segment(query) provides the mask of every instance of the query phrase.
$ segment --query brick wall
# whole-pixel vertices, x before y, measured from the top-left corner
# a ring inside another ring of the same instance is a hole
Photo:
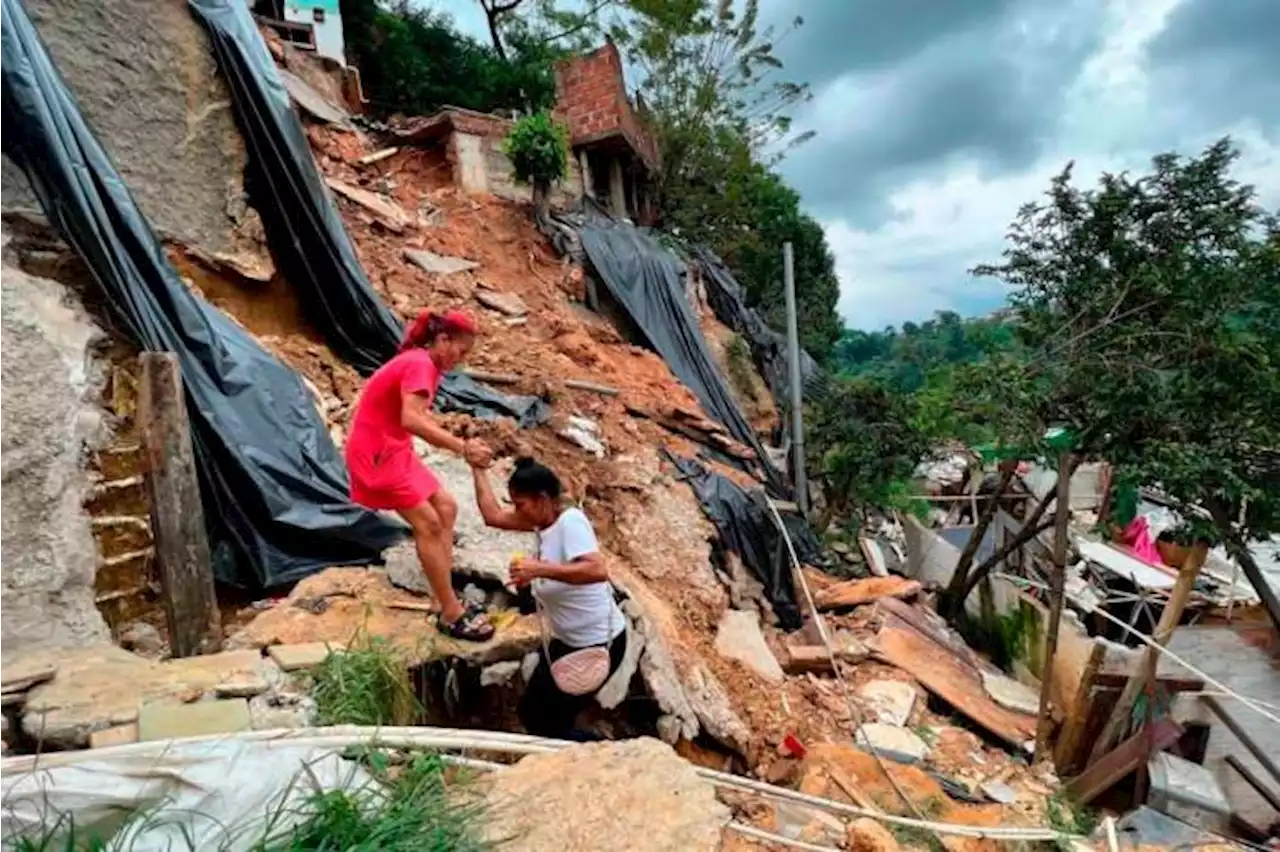
[[[637,116],[626,94],[620,56],[615,46],[609,43],[589,54],[557,63],[555,70],[557,97],[555,111],[557,119],[568,126],[572,143],[576,146],[600,140],[616,134],[622,135],[651,170],[657,170],[658,153],[656,144]]]

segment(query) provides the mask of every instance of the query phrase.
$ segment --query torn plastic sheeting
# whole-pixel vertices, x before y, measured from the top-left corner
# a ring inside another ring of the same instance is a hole
[[[650,345],[664,360],[678,379],[696,395],[706,412],[724,425],[734,439],[753,449],[772,486],[782,492],[784,484],[755,433],[735,401],[708,350],[698,322],[680,281],[685,265],[652,236],[630,224],[589,212],[565,222],[577,230],[587,258],[609,291]]]
[[[191,742],[173,741],[160,753],[107,754],[33,772],[5,772],[2,784],[5,807],[1,820],[6,847],[26,837],[38,847],[64,838],[48,836],[60,829],[84,837],[95,835],[107,841],[105,848],[138,850],[217,849],[229,852],[257,849],[268,836],[279,841],[308,816],[307,804],[316,793],[347,788],[356,794],[376,783],[364,769],[326,748],[281,742],[224,740]]]
[[[190,7],[209,33],[218,67],[228,83],[238,124],[248,150],[250,196],[262,218],[276,264],[298,293],[309,318],[336,353],[367,376],[397,352],[404,331],[401,322],[380,300],[367,279],[335,205],[317,169],[304,131],[292,108],[290,97],[246,4],[237,0],[189,0]],[[513,416],[524,426],[536,425],[549,417],[549,409],[536,397],[510,397],[456,375],[445,376],[436,398],[436,409],[487,418]]]
[[[4,25],[2,34],[3,150],[26,174],[50,221],[85,261],[111,309],[133,340],[143,349],[176,353],[185,387],[205,514],[215,545],[215,565],[221,579],[243,586],[260,587],[289,583],[331,564],[367,564],[403,535],[402,529],[348,501],[346,469],[308,392],[296,374],[266,352],[244,330],[191,291],[168,264],[159,243],[118,173],[82,116],[18,0],[3,0]]]
[[[747,306],[740,286],[718,256],[704,246],[695,246],[692,252],[702,271],[708,301],[717,318],[731,329],[744,337],[751,350],[754,363],[763,375],[777,405],[784,408],[790,405],[790,382],[787,338],[769,326],[756,310]],[[802,348],[801,353],[801,373],[805,398],[820,398],[826,390],[826,379],[815,360]]]
[[[680,458],[664,450],[664,455],[674,464],[693,489],[704,513],[716,528],[723,545],[738,556],[763,584],[773,609],[784,629],[793,630],[802,624],[794,590],[791,559],[786,542],[777,527],[763,491],[749,492],[727,477],[710,470],[696,460]],[[821,558],[820,546],[801,517],[783,515],[783,521],[801,562],[814,564]]]

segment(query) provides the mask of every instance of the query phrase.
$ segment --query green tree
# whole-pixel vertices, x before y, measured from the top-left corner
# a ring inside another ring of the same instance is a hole
[[[836,378],[821,402],[809,407],[806,429],[807,466],[822,489],[826,509],[817,526],[825,530],[833,518],[874,507],[885,507],[897,501],[906,482],[929,448],[928,436],[918,427],[913,397],[899,393],[872,379]]]
[[[517,122],[503,144],[503,149],[511,161],[515,180],[532,186],[535,217],[540,223],[546,218],[551,186],[565,177],[568,160],[568,134],[566,128],[553,120],[547,112],[541,112],[524,118]]]

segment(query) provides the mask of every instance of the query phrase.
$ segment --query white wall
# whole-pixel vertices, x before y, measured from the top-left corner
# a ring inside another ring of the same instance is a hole
[[[342,24],[338,0],[287,0],[284,7],[285,20],[296,23],[309,24],[313,27],[317,53],[345,65],[345,53]],[[323,22],[316,21],[316,10],[323,12]]]

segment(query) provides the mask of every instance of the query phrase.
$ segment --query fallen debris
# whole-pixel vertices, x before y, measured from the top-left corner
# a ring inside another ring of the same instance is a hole
[[[922,762],[929,754],[929,746],[915,733],[898,725],[875,722],[865,724],[859,727],[855,734],[855,743],[861,747],[874,751],[897,762],[909,765]]]
[[[370,165],[392,157],[401,150],[398,146],[391,146],[361,157],[356,161],[357,165],[364,166]]]
[[[278,68],[277,73],[294,103],[312,117],[326,123],[350,129],[350,115],[343,109],[333,104],[325,98],[309,84],[284,68]]]
[[[172,739],[180,739],[215,734],[234,733],[251,729],[251,720],[247,701],[242,698],[185,703],[161,702],[144,705],[140,710],[137,725],[138,739],[143,742]]]
[[[856,579],[838,583],[814,594],[816,607],[822,611],[846,609],[873,602],[885,597],[902,599],[914,597],[920,593],[922,586],[918,581],[895,576]]]
[[[403,253],[406,259],[428,273],[445,276],[471,270],[477,268],[480,264],[466,259],[441,255],[424,249],[405,248]]]
[[[346,645],[319,641],[300,644],[282,645],[273,645],[267,648],[268,655],[284,672],[290,672],[318,667],[331,653],[341,652]]]
[[[721,656],[738,661],[771,683],[781,683],[785,676],[783,670],[767,644],[761,631],[758,617],[755,613],[730,609],[725,612],[719,624],[715,641],[715,649]]]
[[[395,233],[400,233],[413,222],[408,213],[394,201],[386,197],[330,177],[326,177],[325,182],[330,189],[364,208],[379,224]]]
[[[474,298],[484,306],[510,317],[523,317],[528,313],[528,309],[523,300],[517,295],[497,292],[485,289],[477,289],[474,294]]]
[[[902,681],[877,680],[868,682],[860,687],[857,694],[879,722],[895,726],[902,727],[907,724],[914,710],[918,696],[913,684]]]

